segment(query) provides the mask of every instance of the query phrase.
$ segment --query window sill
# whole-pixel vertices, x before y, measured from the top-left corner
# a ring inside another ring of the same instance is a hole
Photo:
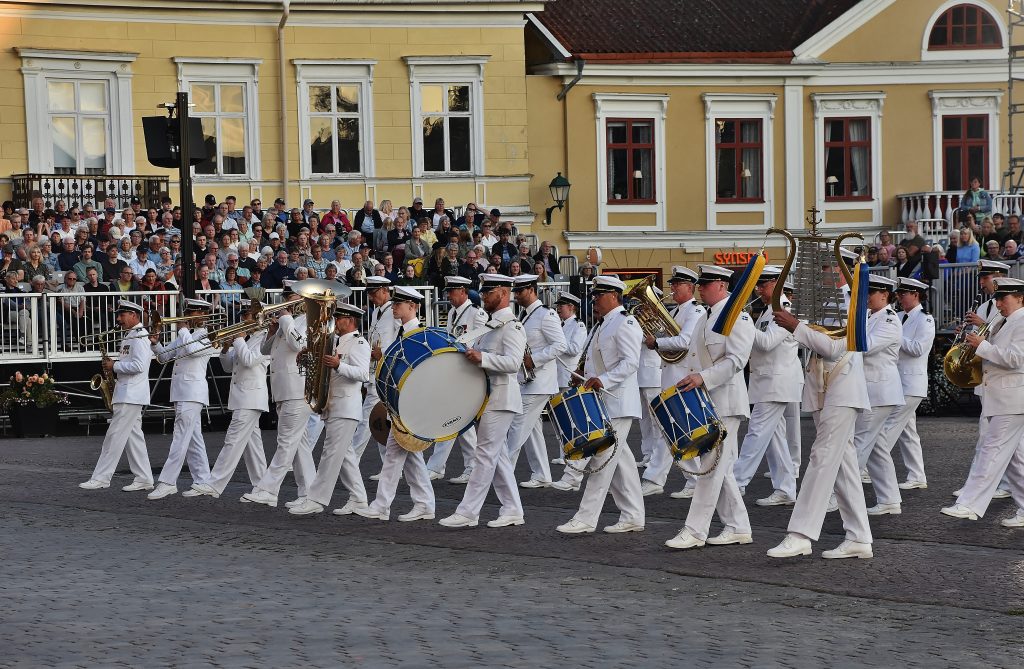
[[[827,197],[825,199],[826,204],[838,203],[861,202],[869,203],[874,201],[874,198],[870,196],[856,196],[852,197],[837,197],[833,198]]]
[[[631,200],[625,199],[612,199],[607,201],[607,205],[611,206],[626,205],[657,205],[658,201],[654,199]]]
[[[254,178],[248,175],[201,175],[195,174],[193,177],[193,183],[228,183],[248,181],[254,180]]]
[[[716,205],[748,204],[756,204],[760,205],[765,203],[765,199],[747,198],[732,198],[728,199],[717,199],[715,202]]]

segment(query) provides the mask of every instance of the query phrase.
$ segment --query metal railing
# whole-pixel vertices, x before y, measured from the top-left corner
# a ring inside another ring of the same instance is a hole
[[[131,197],[141,198],[143,207],[160,207],[160,197],[168,194],[169,180],[167,176],[133,175],[107,175],[103,174],[89,175],[67,174],[24,173],[12,175],[12,199],[18,207],[30,207],[32,197],[42,196],[45,208],[53,208],[58,200],[63,200],[70,208],[83,206],[88,203],[100,210],[107,197],[113,199],[115,208],[122,209],[130,206]]]

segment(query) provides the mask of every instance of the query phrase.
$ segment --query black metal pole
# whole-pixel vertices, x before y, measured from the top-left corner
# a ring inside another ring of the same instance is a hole
[[[181,246],[182,278],[180,287],[185,297],[191,298],[195,297],[195,280],[196,270],[194,254],[194,238],[192,233],[193,211],[194,207],[190,166],[189,134],[189,96],[187,92],[177,92],[176,109],[178,119],[180,204],[182,215]]]

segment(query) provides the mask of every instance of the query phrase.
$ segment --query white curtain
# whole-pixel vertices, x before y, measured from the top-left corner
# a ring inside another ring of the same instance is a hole
[[[745,198],[761,198],[762,170],[762,150],[758,148],[748,148],[742,150],[742,161],[743,169],[750,171],[749,179],[741,174],[742,187],[741,192]],[[761,127],[759,123],[741,123],[741,141],[745,143],[761,143]]]
[[[868,161],[870,148],[865,147],[851,148],[851,159],[852,169],[857,188],[850,194],[856,196],[870,195],[870,185],[868,181]],[[867,140],[868,124],[867,120],[849,121],[849,137],[851,142],[861,142]]]

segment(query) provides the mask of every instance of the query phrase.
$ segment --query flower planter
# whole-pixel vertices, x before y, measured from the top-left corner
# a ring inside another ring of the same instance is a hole
[[[8,409],[8,415],[10,419],[13,433],[17,437],[55,435],[57,431],[58,419],[58,408],[56,404],[44,407],[40,407],[34,404],[24,405],[12,404]]]

